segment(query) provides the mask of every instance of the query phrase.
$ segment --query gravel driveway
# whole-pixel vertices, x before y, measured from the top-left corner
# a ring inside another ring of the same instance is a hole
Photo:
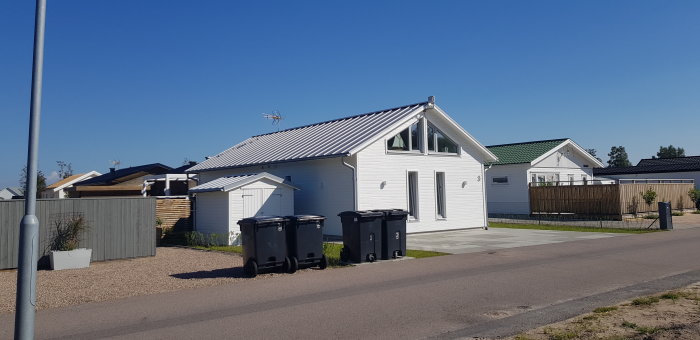
[[[158,247],[156,257],[149,257],[92,263],[89,268],[54,271],[48,270],[39,270],[37,278],[37,299],[38,309],[52,308],[85,303],[199,287],[231,283],[242,280],[254,280],[245,277],[242,268],[242,260],[241,255],[180,248]],[[0,313],[15,312],[16,280],[17,271],[13,270],[0,271]],[[275,274],[263,274],[254,279],[265,278]]]

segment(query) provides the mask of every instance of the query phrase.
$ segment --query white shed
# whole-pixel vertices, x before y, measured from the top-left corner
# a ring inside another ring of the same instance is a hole
[[[294,214],[294,193],[295,187],[285,183],[283,179],[265,172],[259,173],[221,177],[190,189],[189,192],[195,196],[195,217],[194,230],[206,234],[212,234],[227,235],[229,244],[234,244],[240,233],[240,229],[237,223],[240,219],[257,216],[285,216]]]

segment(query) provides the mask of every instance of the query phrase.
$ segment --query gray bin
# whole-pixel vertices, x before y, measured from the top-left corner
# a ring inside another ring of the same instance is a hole
[[[663,230],[669,230],[673,229],[672,217],[671,202],[658,202],[658,210],[660,229]]]

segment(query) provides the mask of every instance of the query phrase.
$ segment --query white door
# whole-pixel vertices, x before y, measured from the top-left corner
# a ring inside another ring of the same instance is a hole
[[[244,190],[242,196],[243,200],[243,208],[244,218],[250,217],[254,217],[260,215],[260,211],[262,207],[262,194],[261,190],[257,189],[248,189]]]

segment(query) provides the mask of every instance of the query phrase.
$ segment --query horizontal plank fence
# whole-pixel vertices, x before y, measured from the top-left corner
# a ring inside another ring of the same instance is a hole
[[[673,210],[686,209],[693,209],[694,205],[687,192],[695,186],[691,183],[649,183],[647,184],[606,184],[562,186],[529,186],[530,214],[566,214],[602,217],[621,219],[623,215],[647,212],[654,212],[658,210],[658,201],[670,202]],[[650,188],[658,194],[652,205],[647,205],[641,194]]]
[[[92,249],[92,261],[100,261],[147,256],[155,256],[156,234],[155,226],[156,214],[156,200],[152,198],[83,198],[79,199],[37,199],[37,217],[40,223],[39,238],[39,264],[45,266],[49,252],[48,244],[54,233],[54,222],[71,215],[80,214],[85,218],[89,227],[81,237],[79,247]],[[16,268],[18,264],[19,225],[24,213],[24,200],[0,201],[0,269]]]
[[[163,230],[186,231],[192,231],[192,222],[191,213],[192,201],[185,198],[158,198],[156,205],[156,218],[159,219],[162,224],[160,226]]]

